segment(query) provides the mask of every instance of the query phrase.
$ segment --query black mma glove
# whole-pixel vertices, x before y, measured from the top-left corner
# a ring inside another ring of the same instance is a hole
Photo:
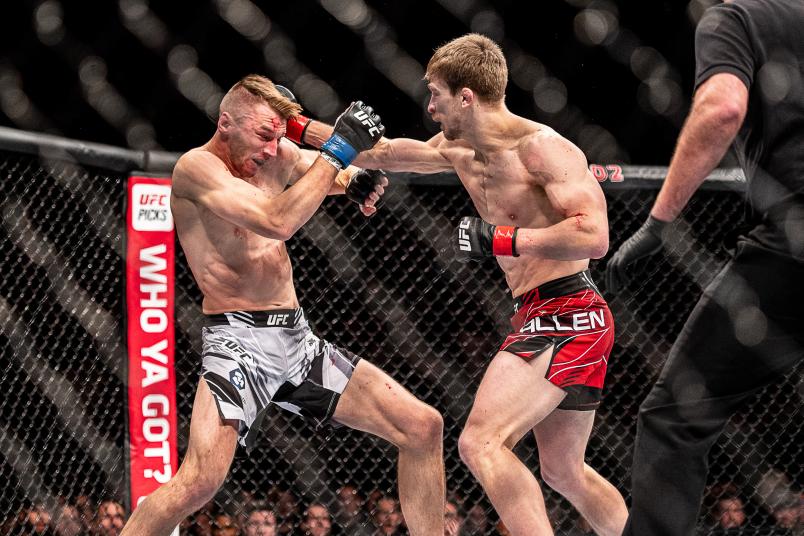
[[[518,256],[515,243],[518,227],[510,226],[496,226],[488,223],[477,217],[463,217],[456,229],[454,246],[457,258],[461,260],[474,259],[491,256]]]
[[[303,146],[304,144],[304,134],[311,120],[312,119],[300,114],[287,120],[287,125],[285,137],[298,145]],[[285,97],[295,103],[298,103],[298,101],[293,93],[286,87],[275,83],[275,88]]]
[[[375,189],[378,185],[382,187],[382,181],[385,176],[383,170],[370,170],[362,169],[353,175],[350,179],[345,189],[345,194],[348,199],[362,206],[366,204],[369,196]]]
[[[646,222],[629,238],[619,248],[608,262],[606,268],[606,286],[608,291],[616,293],[627,281],[626,267],[639,259],[657,252],[662,248],[662,234],[668,223],[649,216]]]
[[[366,105],[361,101],[356,101],[351,104],[338,118],[335,124],[333,134],[320,148],[323,157],[334,166],[339,169],[345,169],[360,152],[372,148],[384,134],[385,128],[381,122],[381,118],[375,113],[371,107]]]

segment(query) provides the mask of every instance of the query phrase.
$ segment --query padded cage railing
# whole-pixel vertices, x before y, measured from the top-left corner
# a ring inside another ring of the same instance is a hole
[[[105,498],[126,503],[124,298],[125,182],[132,170],[169,171],[177,155],[142,153],[2,129],[0,136],[0,390],[0,531],[11,534],[23,530],[25,516],[49,513],[53,526],[75,505],[83,523],[92,523],[94,508]],[[299,299],[318,334],[371,360],[444,415],[447,488],[465,521],[462,534],[496,534],[496,515],[458,455],[456,442],[484,369],[507,330],[510,305],[504,279],[494,260],[464,265],[453,261],[449,239],[454,222],[475,210],[454,176],[395,176],[379,215],[367,220],[344,198],[332,197],[289,243]],[[723,265],[744,223],[741,173],[721,170],[697,195],[674,230],[677,239],[670,252],[637,263],[632,286],[609,298],[617,326],[616,346],[610,364],[605,395],[587,451],[588,462],[627,496],[636,413],[703,286]],[[337,490],[351,484],[364,498],[395,494],[395,449],[382,441],[344,428],[315,430],[301,419],[270,407],[257,448],[248,458],[240,451],[216,500],[182,524],[185,533],[203,533],[204,521],[219,512],[228,513],[236,523],[253,499],[272,500],[285,534],[297,534],[306,503],[321,502],[332,511],[334,534],[358,534],[340,505]],[[797,373],[763,391],[731,422],[711,453],[710,492],[700,519],[701,534],[709,533],[718,494],[737,495],[744,504],[749,534],[771,533],[775,520],[770,512],[797,497],[802,483],[801,379]],[[176,260],[177,393],[180,455],[186,449],[192,401],[199,372],[200,295],[180,252]],[[602,182],[608,202],[612,251],[642,223],[666,169],[625,167],[623,182]],[[566,501],[545,487],[545,497],[558,534],[578,529],[578,516]],[[538,459],[533,438],[526,436],[514,450],[537,475]],[[605,260],[592,262],[592,273],[601,286]],[[375,517],[369,506],[358,516],[368,529]]]

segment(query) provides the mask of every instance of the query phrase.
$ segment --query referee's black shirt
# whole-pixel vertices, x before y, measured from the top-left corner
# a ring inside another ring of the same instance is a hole
[[[735,150],[748,179],[748,201],[761,223],[748,235],[761,245],[804,262],[804,0],[735,0],[709,8],[701,19],[696,32],[696,88],[716,73],[730,73],[741,79],[749,89],[749,105],[745,122],[735,143]]]

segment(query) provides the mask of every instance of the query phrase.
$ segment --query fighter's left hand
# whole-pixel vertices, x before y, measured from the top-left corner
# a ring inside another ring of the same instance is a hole
[[[498,226],[490,224],[477,217],[463,217],[455,230],[453,246],[458,260],[462,261],[491,256],[518,256],[516,249],[516,238],[519,227],[509,226]]]
[[[383,170],[360,170],[351,177],[345,189],[345,194],[348,199],[360,205],[361,212],[366,216],[370,216],[376,213],[378,204],[385,190],[384,189],[388,184],[388,180],[385,176]]]

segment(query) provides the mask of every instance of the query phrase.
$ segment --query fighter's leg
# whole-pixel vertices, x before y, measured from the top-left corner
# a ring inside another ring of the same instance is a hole
[[[481,382],[468,420],[459,440],[460,456],[481,484],[511,534],[519,536],[550,535],[552,531],[545,509],[543,497],[535,477],[511,450],[517,441],[556,408],[567,393],[544,378],[552,353],[552,346],[529,362],[513,354],[502,351],[493,358]]]
[[[439,412],[416,398],[388,375],[365,360],[360,360],[348,384],[341,395],[333,419],[352,428],[374,434],[396,445],[399,450],[398,474],[400,503],[411,536],[444,536],[444,522],[445,482],[443,460],[443,421]]]
[[[625,525],[628,513],[623,497],[618,490],[584,462],[586,447],[593,425],[595,412],[557,409],[533,428],[538,447],[541,474],[545,483],[568,499],[588,521],[599,536],[620,536]]]
[[[187,452],[179,469],[172,479],[146,498],[136,509],[123,530],[122,536],[144,536],[167,535],[188,515],[200,508],[214,496],[227,474],[236,449],[237,435],[237,425],[235,421],[221,421],[212,393],[203,378],[199,383],[194,401],[190,427],[190,437]]]

